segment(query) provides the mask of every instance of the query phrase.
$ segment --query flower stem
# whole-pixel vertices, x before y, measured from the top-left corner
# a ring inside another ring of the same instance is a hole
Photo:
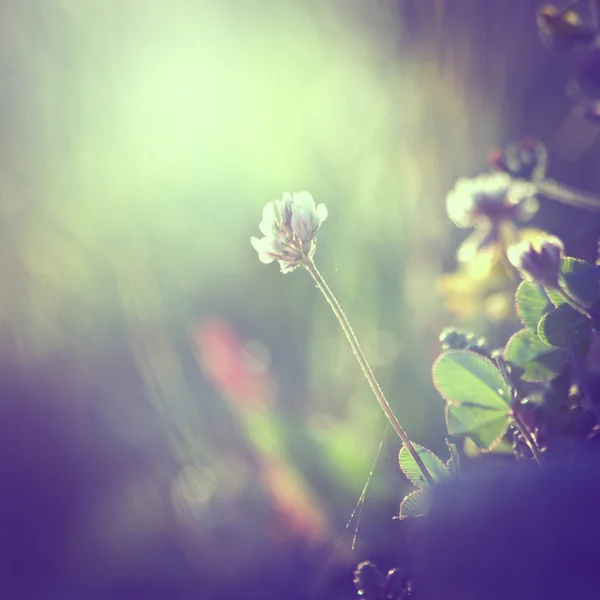
[[[525,440],[533,455],[540,469],[544,470],[544,461],[536,442],[531,435],[525,424],[514,409],[509,412],[511,420]],[[499,355],[496,359],[496,364],[503,378],[510,389],[512,402],[515,404],[519,402],[518,392],[515,387],[507,367],[505,360]]]
[[[544,461],[536,442],[531,435],[526,426],[514,410],[512,412],[511,417],[514,424],[521,435],[522,435],[531,451],[541,471],[544,471]]]
[[[423,461],[402,427],[385,397],[360,347],[357,339],[343,310],[335,296],[318,270],[312,259],[306,259],[304,265],[329,304],[339,322],[368,382],[391,425],[406,447],[428,483],[433,485],[434,481]]]
[[[551,179],[543,179],[535,182],[536,187],[538,192],[550,199],[569,205],[594,211],[600,211],[600,197],[592,194],[585,193],[563,185]]]
[[[596,418],[600,421],[600,412],[597,407],[588,384],[587,375],[581,358],[573,346],[570,350],[570,355],[571,363],[575,377],[584,406],[585,406],[593,412]]]
[[[546,146],[542,144],[537,160],[537,164],[534,170],[532,177],[532,182],[535,184],[545,179],[548,168],[548,152]]]

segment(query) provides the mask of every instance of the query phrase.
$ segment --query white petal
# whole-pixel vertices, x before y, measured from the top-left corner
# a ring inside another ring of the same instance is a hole
[[[472,218],[472,212],[475,208],[475,199],[471,189],[459,180],[453,190],[449,192],[446,198],[446,207],[449,218],[454,222],[456,226],[463,228],[469,227],[473,225]]]
[[[523,255],[529,251],[530,246],[530,242],[526,241],[522,241],[508,248],[507,253],[507,257],[509,261],[515,268],[520,269],[522,263],[522,259]]]
[[[321,203],[317,206],[316,211],[317,216],[319,221],[319,223],[321,223],[326,220],[326,219],[328,215],[328,211],[325,205]]]
[[[302,241],[308,241],[310,236],[309,231],[307,220],[301,209],[295,207],[292,216],[291,225],[294,232]]]
[[[274,202],[270,202],[264,207],[262,217],[262,221],[268,223],[274,223],[276,220],[277,214],[276,216],[275,204]]]
[[[305,214],[315,211],[315,202],[313,198],[308,191],[302,191],[301,192],[295,193],[293,197],[294,202],[298,204],[302,209]]]
[[[510,184],[509,195],[512,200],[516,202],[525,198],[531,197],[535,195],[536,191],[536,186],[528,182],[519,181],[515,181]]]
[[[259,229],[265,237],[271,237],[275,235],[277,230],[275,223],[272,221],[268,221],[262,220],[259,225]]]
[[[268,237],[272,237],[276,235],[278,228],[278,222],[280,219],[280,202],[278,199],[277,201],[268,203],[263,210],[262,220],[259,225],[259,229],[264,236]]]
[[[255,250],[259,253],[263,251],[263,240],[265,240],[265,238],[258,238],[253,236],[250,240],[251,240],[251,243]]]
[[[265,264],[269,264],[273,262],[275,260],[270,254],[264,253],[260,253],[259,252],[258,257],[261,262]]]
[[[313,238],[316,232],[320,226],[320,221],[318,216],[316,210],[308,214],[308,237]]]
[[[266,238],[260,238],[252,237],[251,240],[252,245],[258,253],[259,260],[264,263],[268,264],[274,261],[274,258],[270,255],[271,247],[270,241]]]
[[[531,219],[537,212],[539,208],[539,204],[538,200],[534,197],[527,197],[518,202],[518,212],[517,216],[518,220],[523,221],[527,221]]]
[[[468,263],[472,261],[476,258],[479,251],[479,248],[485,236],[481,231],[475,230],[471,235],[462,242],[457,250],[456,255],[458,261]]]

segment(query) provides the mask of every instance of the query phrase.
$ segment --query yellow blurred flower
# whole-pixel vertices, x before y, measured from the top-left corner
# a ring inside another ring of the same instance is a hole
[[[508,229],[498,240],[477,251],[477,240],[467,241],[460,247],[470,249],[470,251],[463,250],[457,271],[440,276],[438,280],[438,289],[443,296],[446,309],[458,316],[467,318],[481,313],[490,320],[498,321],[509,317],[513,310],[513,297],[516,280],[516,273],[506,257],[507,247],[517,242],[528,241],[532,242],[549,237],[546,232],[534,228],[520,229],[506,224]],[[477,235],[477,230],[470,238]]]

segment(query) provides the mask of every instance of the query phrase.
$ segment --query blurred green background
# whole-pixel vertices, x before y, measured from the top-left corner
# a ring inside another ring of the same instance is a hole
[[[366,480],[386,426],[383,417],[331,312],[304,271],[282,276],[276,267],[261,264],[250,244],[265,205],[287,191],[308,190],[330,213],[318,236],[317,264],[343,305],[397,415],[412,438],[445,455],[442,403],[429,380],[440,329],[456,319],[445,311],[435,283],[464,233],[453,231],[445,216],[445,194],[459,176],[478,174],[490,146],[532,133],[549,140],[567,177],[593,148],[592,126],[573,125],[562,90],[567,65],[547,54],[536,37],[535,2],[456,2],[237,0],[24,0],[5,3],[1,22],[0,257],[0,343],[4,363],[51,371],[160,473],[170,509],[184,532],[184,547],[231,581],[244,581],[266,555],[293,544],[321,575]],[[396,467],[397,440],[389,433],[367,497],[356,554],[344,542],[333,559],[349,565],[361,558],[361,540],[369,546],[369,528],[397,531],[391,520],[408,485]],[[565,217],[560,208],[539,217],[551,231]],[[598,172],[589,170],[584,186],[600,185]],[[555,92],[556,101],[540,102],[540,95]],[[152,444],[165,445],[157,459]]]

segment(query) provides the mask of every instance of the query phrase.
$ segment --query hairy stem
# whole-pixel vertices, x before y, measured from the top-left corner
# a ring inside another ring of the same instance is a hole
[[[532,182],[535,184],[545,179],[548,167],[548,152],[546,146],[542,144],[537,160],[537,164],[534,170],[532,177]]]
[[[587,375],[581,358],[573,346],[570,350],[570,355],[571,363],[579,391],[583,401],[584,406],[591,410],[600,422],[600,412],[594,400],[594,397],[589,387],[588,382]]]
[[[546,197],[568,205],[594,211],[600,211],[600,197],[595,195],[580,191],[563,185],[551,179],[544,179],[534,182],[538,192]]]
[[[433,486],[434,482],[432,477],[417,451],[400,424],[384,395],[360,347],[357,339],[343,310],[335,296],[318,270],[312,259],[307,259],[304,265],[329,304],[339,322],[367,380],[388,420],[397,434],[412,456],[427,482]]]
[[[522,435],[531,451],[541,471],[544,470],[544,461],[540,451],[535,441],[525,425],[515,411],[512,411],[511,417],[514,424],[521,435]]]
[[[536,442],[531,435],[523,421],[519,417],[515,410],[511,410],[509,414],[512,421],[525,440],[533,455],[540,469],[544,470],[544,461]],[[496,358],[496,364],[503,378],[510,389],[512,402],[516,404],[519,400],[517,391],[512,380],[505,361],[501,356]]]

